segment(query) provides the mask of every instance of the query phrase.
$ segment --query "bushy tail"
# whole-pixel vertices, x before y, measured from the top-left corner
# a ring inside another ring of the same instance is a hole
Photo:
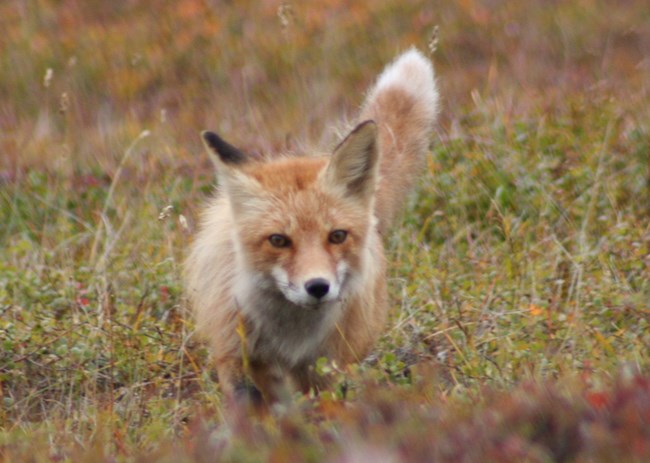
[[[428,150],[432,129],[438,113],[438,102],[439,98],[431,62],[415,48],[411,48],[388,65],[369,92],[361,112],[360,121],[373,119],[378,125],[381,154],[380,163],[380,178],[376,198],[375,209],[379,222],[379,228],[382,233],[389,228],[403,205],[407,194],[411,189],[418,173],[425,165],[425,155]]]

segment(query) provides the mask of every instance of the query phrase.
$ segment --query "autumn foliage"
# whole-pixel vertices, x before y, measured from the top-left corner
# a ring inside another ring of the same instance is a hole
[[[589,462],[650,461],[650,86],[650,9],[646,0],[504,1],[496,0],[360,2],[333,0],[303,2],[187,0],[170,1],[4,0],[0,10],[0,461],[408,461]],[[181,281],[181,265],[204,199],[213,192],[214,170],[201,145],[199,131],[212,129],[258,157],[315,144],[329,150],[341,140],[338,128],[353,119],[371,80],[395,54],[413,44],[432,56],[443,97],[440,126],[432,136],[431,157],[401,222],[388,237],[391,313],[384,335],[370,357],[347,371],[321,358],[318,373],[333,376],[335,388],[317,397],[297,395],[292,406],[267,416],[224,422],[222,398],[205,349],[195,340]]]

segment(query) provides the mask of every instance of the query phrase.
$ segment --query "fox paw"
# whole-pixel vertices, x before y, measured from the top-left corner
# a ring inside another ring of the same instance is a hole
[[[243,382],[236,385],[234,389],[234,400],[237,405],[246,406],[250,406],[256,409],[263,407],[265,403],[263,396],[259,389],[253,384],[249,382]]]

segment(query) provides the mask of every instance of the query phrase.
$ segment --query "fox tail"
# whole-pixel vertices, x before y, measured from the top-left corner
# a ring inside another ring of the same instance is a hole
[[[373,119],[378,126],[380,154],[379,174],[380,178],[376,193],[375,212],[379,222],[379,230],[383,233],[390,227],[403,205],[406,196],[412,188],[417,175],[424,166],[426,154],[429,148],[431,133],[438,113],[439,97],[431,62],[414,47],[399,56],[387,66],[370,90],[362,107],[360,121]]]

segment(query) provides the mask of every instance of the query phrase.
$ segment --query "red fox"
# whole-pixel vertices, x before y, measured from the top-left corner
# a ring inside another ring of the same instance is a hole
[[[209,345],[223,393],[232,400],[243,396],[260,404],[280,401],[291,388],[306,391],[326,387],[326,381],[312,370],[316,359],[325,356],[341,365],[361,361],[367,355],[384,328],[388,307],[382,235],[390,228],[424,162],[438,110],[438,94],[431,62],[413,47],[389,64],[370,90],[361,109],[359,123],[328,156],[288,156],[262,161],[247,156],[212,132],[202,132],[203,141],[216,166],[220,192],[208,204],[185,265],[187,293],[195,313],[198,333]]]

